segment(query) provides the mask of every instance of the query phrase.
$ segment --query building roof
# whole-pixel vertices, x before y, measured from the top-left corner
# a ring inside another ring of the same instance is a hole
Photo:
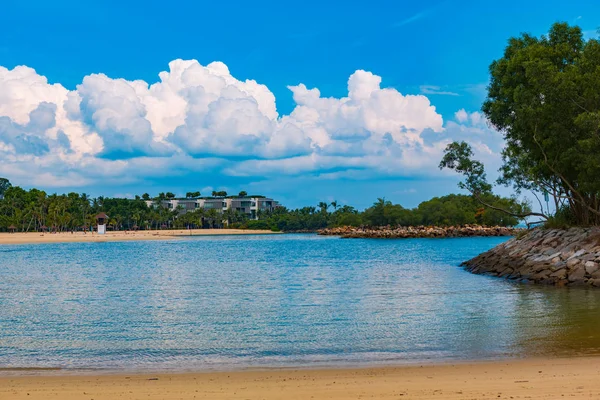
[[[205,196],[190,198],[180,197],[172,199],[164,199],[163,201],[175,200],[182,201],[189,200],[187,201],[202,200],[218,200],[229,199],[233,199],[260,198],[267,198],[266,196],[262,195],[250,195],[239,197],[241,196],[235,195],[229,195],[227,196]],[[148,201],[154,201],[152,200],[145,200]]]
[[[100,213],[94,218],[99,219],[108,219],[109,217],[106,213],[102,212]]]

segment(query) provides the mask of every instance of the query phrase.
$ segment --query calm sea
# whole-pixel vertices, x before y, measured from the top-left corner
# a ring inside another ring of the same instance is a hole
[[[460,268],[459,263],[502,242],[505,238],[374,240],[349,240],[311,235],[200,237],[173,241],[55,244],[0,246],[0,369],[25,368],[85,369],[114,371],[238,369],[252,367],[314,367],[374,365],[552,355],[591,354],[600,350],[600,290],[543,288],[521,285],[490,277],[473,275]]]

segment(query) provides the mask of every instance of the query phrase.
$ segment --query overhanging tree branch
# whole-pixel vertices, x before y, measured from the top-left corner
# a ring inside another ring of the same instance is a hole
[[[476,200],[480,202],[483,205],[491,209],[503,212],[509,215],[520,219],[524,219],[531,216],[537,216],[543,218],[547,220],[548,216],[542,213],[533,212],[523,213],[515,213],[511,211],[492,205],[486,202],[476,193],[472,193]]]

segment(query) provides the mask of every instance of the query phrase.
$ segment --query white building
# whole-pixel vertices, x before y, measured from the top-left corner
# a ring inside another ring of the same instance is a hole
[[[162,201],[161,205],[165,208],[172,210],[179,210],[180,213],[192,212],[201,208],[205,210],[215,209],[221,213],[229,209],[232,209],[239,212],[247,214],[250,219],[258,219],[258,215],[259,211],[271,211],[279,206],[279,203],[273,199],[260,196],[246,197],[230,196],[232,197],[213,197],[191,198],[181,198]],[[156,206],[155,200],[145,200],[148,207]]]

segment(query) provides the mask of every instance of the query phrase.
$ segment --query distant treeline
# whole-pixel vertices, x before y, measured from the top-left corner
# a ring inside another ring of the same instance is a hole
[[[43,229],[60,231],[83,230],[96,225],[95,216],[102,211],[109,215],[108,227],[115,230],[187,228],[220,228],[225,226],[252,229],[269,229],[277,231],[314,231],[325,227],[348,226],[409,226],[426,225],[445,226],[471,224],[513,226],[519,223],[517,219],[502,212],[484,208],[471,196],[453,194],[423,202],[417,208],[408,209],[380,198],[373,205],[362,212],[351,206],[323,202],[314,207],[291,209],[281,207],[269,212],[258,211],[258,220],[249,220],[248,215],[234,210],[228,210],[222,213],[214,209],[198,209],[187,213],[158,206],[166,197],[163,193],[151,199],[158,205],[149,207],[144,199],[149,199],[149,195],[137,196],[133,199],[100,197],[92,198],[84,193],[53,194],[49,195],[38,189],[25,190],[11,185],[7,180],[0,178],[0,230],[35,231]],[[489,195],[487,201],[503,208],[517,211],[524,205],[513,199]]]
[[[520,223],[518,219],[503,212],[484,207],[475,199],[471,196],[452,194],[441,197],[436,197],[421,203],[416,208],[408,209],[380,198],[373,205],[362,212],[349,205],[339,206],[336,201],[330,204],[321,203],[316,207],[306,207],[299,209],[291,210],[284,208],[279,208],[267,215],[263,215],[258,221],[248,221],[245,226],[255,229],[268,229],[284,231],[312,231],[326,227],[349,226],[453,226],[469,224],[477,224],[487,226],[514,226]],[[520,212],[526,205],[513,198],[505,198],[489,194],[486,199],[489,203],[502,208],[516,212]]]

